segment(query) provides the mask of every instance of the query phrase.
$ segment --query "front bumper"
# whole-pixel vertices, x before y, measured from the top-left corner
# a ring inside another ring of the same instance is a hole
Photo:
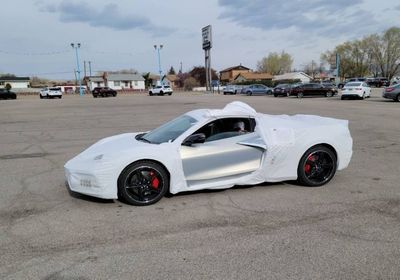
[[[67,167],[65,167],[65,174],[68,186],[71,191],[87,195],[104,199],[117,199],[118,197],[116,189],[110,187],[109,181],[106,175],[101,176],[92,172],[79,170],[75,170]]]

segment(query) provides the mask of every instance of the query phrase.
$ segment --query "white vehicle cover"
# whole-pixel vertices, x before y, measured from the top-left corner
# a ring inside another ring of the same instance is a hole
[[[352,139],[348,127],[348,121],[309,115],[268,115],[256,112],[253,108],[242,102],[235,101],[227,105],[221,110],[197,110],[186,113],[199,122],[173,141],[156,145],[142,142],[135,139],[136,133],[127,133],[106,138],[99,141],[65,164],[66,177],[72,191],[102,198],[114,199],[118,197],[117,184],[118,178],[125,167],[136,161],[145,159],[157,161],[164,165],[170,174],[170,192],[174,194],[179,192],[203,189],[216,189],[227,188],[237,185],[247,185],[265,182],[276,182],[297,179],[297,170],[299,162],[304,153],[311,147],[318,144],[331,145],[336,150],[338,161],[337,170],[347,168],[352,155]],[[240,142],[239,144],[257,147],[265,150],[264,157],[259,169],[243,177],[210,182],[192,187],[188,186],[184,175],[180,153],[181,144],[185,138],[207,123],[221,117],[250,117],[255,118],[256,122],[255,134],[259,136],[250,142]]]

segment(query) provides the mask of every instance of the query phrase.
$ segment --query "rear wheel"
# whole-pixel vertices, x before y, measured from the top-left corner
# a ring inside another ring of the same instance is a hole
[[[297,93],[297,98],[303,98],[304,94],[302,92],[298,92],[300,93]]]
[[[160,95],[163,96],[164,94],[164,92],[162,91],[160,91]]]
[[[250,92],[249,90],[247,93],[248,96],[251,96],[252,94],[251,90]]]
[[[400,102],[400,94],[398,94],[394,100],[396,102]]]
[[[332,97],[333,95],[334,94],[330,91],[326,93],[326,97]]]
[[[330,148],[320,145],[318,145],[311,148],[305,152],[300,161],[298,167],[298,182],[303,185],[312,187],[321,186],[329,182],[333,177],[336,171],[337,163],[337,158],[334,152]]]
[[[141,161],[132,164],[125,168],[118,180],[118,189],[120,197],[130,204],[140,206],[150,205],[159,201],[165,194],[169,188],[169,178],[165,169],[159,164],[149,161]]]
[[[151,97],[153,95],[152,91],[150,91],[149,94]]]
[[[278,94],[274,94],[274,97],[278,97]]]

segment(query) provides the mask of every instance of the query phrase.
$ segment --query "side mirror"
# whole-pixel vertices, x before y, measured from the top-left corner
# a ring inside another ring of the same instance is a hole
[[[196,133],[198,134],[193,134],[189,136],[183,141],[182,145],[187,146],[192,146],[192,144],[197,144],[206,142],[205,141],[206,137],[204,133]]]

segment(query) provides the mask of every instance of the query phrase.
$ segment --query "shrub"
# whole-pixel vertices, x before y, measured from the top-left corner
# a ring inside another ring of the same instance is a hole
[[[184,89],[186,90],[190,90],[190,91],[195,87],[199,86],[200,84],[196,79],[192,77],[188,77],[188,78],[184,80]]]

